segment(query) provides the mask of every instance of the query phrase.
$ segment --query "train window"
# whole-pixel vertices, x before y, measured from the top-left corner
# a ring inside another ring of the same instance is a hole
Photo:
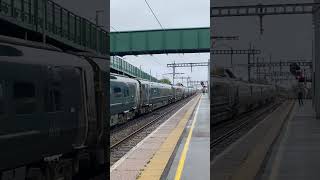
[[[115,93],[121,93],[121,88],[117,87],[116,87],[113,89],[113,93],[117,94]]]
[[[33,84],[32,83],[18,82],[20,83],[15,83],[14,86],[14,98],[16,99],[27,98],[31,98],[35,96],[35,88]]]
[[[34,84],[25,82],[15,82],[13,86],[13,96],[15,101],[16,109],[16,113],[19,114],[30,114],[36,111],[36,105],[35,88]]]
[[[48,112],[52,112],[61,111],[62,109],[62,95],[58,87],[55,87],[51,89],[46,89],[46,98],[45,96],[46,110]]]
[[[127,97],[129,96],[129,88],[127,86],[124,90],[124,96]]]
[[[0,56],[23,56],[23,55],[22,51],[19,50],[13,47],[5,45],[0,45]]]
[[[121,95],[121,88],[119,87],[114,87],[113,89],[113,93],[115,96],[116,97],[121,97],[122,93]]]
[[[159,89],[153,88],[152,93],[153,95],[157,95],[160,94],[158,90]]]

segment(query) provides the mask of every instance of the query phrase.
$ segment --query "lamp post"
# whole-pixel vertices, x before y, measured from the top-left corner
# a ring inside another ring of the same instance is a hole
[[[96,26],[99,27],[104,27],[100,25],[99,24],[99,17],[100,13],[103,13],[105,11],[103,10],[96,10],[96,19],[95,17],[96,22]]]
[[[99,24],[99,17],[100,13],[102,13],[105,11],[103,10],[96,10],[96,19],[95,17],[96,23],[96,29],[97,27],[96,34],[96,49],[99,53],[99,37],[98,28],[100,27],[104,27],[100,25]]]

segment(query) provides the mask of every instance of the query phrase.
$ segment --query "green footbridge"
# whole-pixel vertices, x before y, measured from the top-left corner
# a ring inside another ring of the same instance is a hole
[[[116,55],[120,56],[131,55],[156,54],[183,53],[195,53],[210,52],[210,28],[189,28],[187,29],[176,29],[156,30],[138,31],[116,32],[112,32],[110,35],[110,55]]]

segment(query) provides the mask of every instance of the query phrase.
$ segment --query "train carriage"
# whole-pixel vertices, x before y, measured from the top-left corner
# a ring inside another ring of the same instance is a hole
[[[94,86],[102,83],[96,79],[96,74],[101,72],[100,68],[95,69],[93,64],[98,67],[94,60],[90,63],[85,57],[63,52],[56,48],[28,41],[0,36],[0,124],[1,130],[0,137],[0,147],[3,147],[0,156],[0,172],[16,169],[24,173],[25,179],[48,177],[48,172],[55,178],[68,178],[76,176],[80,179],[79,172],[84,172],[83,167],[91,167],[85,170],[95,172],[98,166],[103,166],[104,160],[102,153],[104,153],[103,118],[95,104],[105,105],[99,102],[102,98],[98,96],[98,91]],[[88,162],[93,166],[88,166]]]
[[[138,113],[140,105],[140,85],[138,81],[130,78],[117,75],[111,75],[110,78],[110,110],[111,114],[110,123],[111,126],[118,124],[124,123],[128,120],[134,117]]]
[[[171,88],[171,86],[169,85],[158,83],[153,83],[155,82],[151,83],[150,84],[150,102],[152,105],[152,109],[156,109],[163,106],[168,105],[171,100],[173,96]]]
[[[154,110],[192,95],[196,92],[195,88],[188,88],[181,86],[173,86],[168,84],[153,82],[148,81],[139,79],[131,78],[126,76],[115,74],[110,75],[110,115],[111,113],[110,125],[111,127],[119,124],[124,123],[130,119],[134,118],[135,116],[150,112]],[[133,90],[126,91],[131,88]]]
[[[174,97],[175,101],[178,101],[184,98],[184,87],[182,86],[173,86]]]
[[[229,70],[225,69],[219,69],[213,77],[213,81],[212,85],[213,87],[212,91],[213,99],[212,111],[213,113],[212,117],[214,118],[213,124],[215,124],[230,118],[234,116],[248,111],[266,103],[274,99],[276,95],[275,87],[273,85],[252,83],[236,79],[234,75]]]
[[[140,94],[140,112],[141,114],[146,113],[152,111],[152,106],[150,102],[150,82],[148,81],[143,80],[139,80],[140,86],[141,87],[140,90],[141,91]]]

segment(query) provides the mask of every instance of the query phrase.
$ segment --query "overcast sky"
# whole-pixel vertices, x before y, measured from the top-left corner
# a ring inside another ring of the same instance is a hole
[[[168,29],[175,28],[210,27],[209,7],[210,5],[210,0],[147,0],[155,12],[163,27]],[[137,30],[160,29],[159,25],[148,8],[144,0],[134,0],[136,1],[128,0],[111,0],[110,5],[110,25],[115,29],[111,29],[111,31],[124,31]],[[196,54],[180,54],[158,55],[153,55],[125,56],[126,61],[138,67],[141,65],[142,69],[146,72],[151,72],[153,76],[159,79],[162,78],[164,73],[172,73],[172,68],[168,68],[165,66],[169,63],[177,62],[206,62],[209,58],[209,53],[201,53]],[[194,80],[208,80],[208,67],[199,67],[197,68],[193,68],[192,74],[190,68],[178,69],[177,72],[186,74],[180,76],[190,76]],[[172,77],[172,75],[164,75],[166,77]],[[176,80],[177,83],[182,80]]]
[[[263,20],[263,26],[265,30],[263,35],[260,35],[259,22],[259,17],[237,17],[219,18],[211,19],[211,22],[215,25],[213,31],[215,35],[237,35],[240,39],[237,41],[227,41],[216,43],[213,49],[228,49],[231,47],[234,49],[248,49],[250,41],[256,48],[262,50],[262,55],[257,55],[269,60],[269,55],[272,55],[272,61],[302,59],[312,60],[312,42],[313,36],[312,15],[281,15],[279,16],[265,16]],[[214,0],[211,5],[221,6],[232,5],[254,5],[260,2],[264,4],[277,3],[286,3],[311,2],[311,0],[226,0]],[[221,66],[230,67],[230,56],[215,55],[212,60]],[[235,54],[233,60],[234,64],[247,64],[247,56],[236,56]],[[247,79],[247,67],[241,67],[235,68],[237,75]]]

